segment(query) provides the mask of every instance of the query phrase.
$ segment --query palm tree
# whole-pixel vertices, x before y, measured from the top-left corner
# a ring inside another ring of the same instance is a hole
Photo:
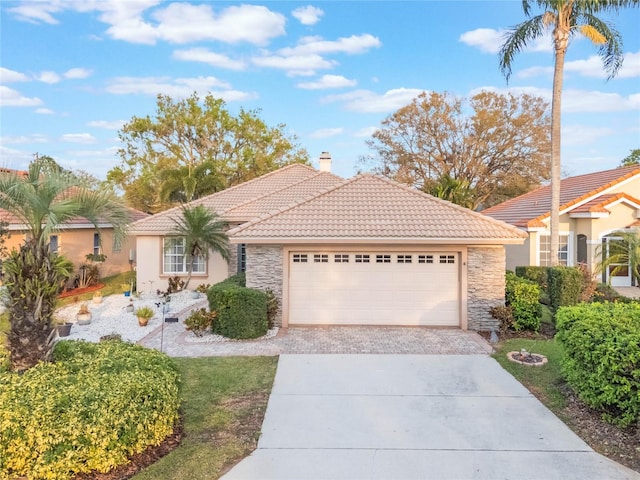
[[[475,192],[467,180],[460,180],[445,174],[438,179],[430,188],[425,189],[425,191],[435,197],[440,198],[461,206],[468,208],[473,208],[475,199]]]
[[[611,267],[609,274],[609,279],[619,273],[630,269],[631,277],[635,280],[635,284],[640,287],[640,231],[627,230],[623,230],[611,234],[619,239],[608,243],[607,249],[599,246],[596,253],[601,259],[597,266],[597,272],[605,272]]]
[[[210,251],[218,252],[225,260],[229,259],[228,237],[225,232],[225,223],[214,213],[208,210],[201,204],[194,207],[183,206],[181,218],[174,218],[175,227],[172,234],[179,238],[184,239],[184,250],[186,255],[188,276],[184,288],[188,288],[196,260],[200,257],[208,258]]]
[[[60,280],[68,273],[63,258],[51,253],[49,247],[49,236],[61,230],[68,221],[78,217],[84,217],[98,229],[99,224],[111,224],[116,239],[124,239],[129,221],[129,211],[113,193],[106,191],[90,191],[82,187],[80,180],[71,173],[59,171],[48,171],[44,175],[42,163],[37,160],[31,163],[26,174],[13,173],[0,175],[0,208],[12,215],[25,226],[27,241],[4,262],[5,278],[9,300],[8,308],[10,329],[7,339],[12,369],[19,371],[25,370],[48,358],[50,354],[50,340],[52,336],[52,318]]]
[[[621,36],[615,29],[595,15],[607,12],[616,12],[622,8],[639,4],[640,0],[522,0],[523,12],[528,19],[512,28],[505,37],[500,53],[500,69],[508,82],[514,57],[531,41],[545,34],[548,30],[552,29],[555,58],[552,99],[551,205],[550,216],[550,247],[552,252],[559,252],[559,218],[561,162],[561,96],[563,84],[563,72],[566,50],[572,37],[581,34],[599,46],[598,53],[602,60],[609,79],[616,75],[623,62]],[[541,15],[530,16],[533,3],[545,10]],[[558,265],[558,255],[551,255],[551,265]]]

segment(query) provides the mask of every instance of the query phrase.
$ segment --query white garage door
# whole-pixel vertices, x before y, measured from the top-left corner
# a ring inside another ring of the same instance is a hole
[[[459,302],[459,254],[455,252],[291,252],[289,260],[289,324],[342,324],[460,326]]]

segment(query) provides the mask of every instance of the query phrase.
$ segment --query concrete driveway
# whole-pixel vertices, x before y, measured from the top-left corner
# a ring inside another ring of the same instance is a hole
[[[391,480],[460,479],[640,479],[640,475],[594,452],[490,357],[482,355],[281,355],[257,450],[221,478],[225,480],[324,480],[387,479]]]

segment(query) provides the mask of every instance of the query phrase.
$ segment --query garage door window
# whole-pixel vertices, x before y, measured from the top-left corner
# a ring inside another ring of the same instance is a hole
[[[370,255],[366,254],[356,254],[355,257],[355,263],[370,263]]]
[[[433,255],[418,255],[418,263],[425,264],[433,264]]]
[[[376,255],[376,263],[390,263],[391,261],[391,256],[389,255]]]
[[[397,263],[412,263],[412,255],[397,255]]]
[[[444,264],[454,264],[455,262],[455,256],[453,255],[440,255],[439,259],[439,263]]]
[[[326,254],[314,254],[314,262],[317,263],[328,263],[328,255]]]
[[[293,262],[296,263],[307,263],[308,261],[308,255],[306,254],[294,254],[293,257]]]
[[[336,254],[334,257],[335,264],[336,263],[348,263],[349,261],[349,255],[347,254]]]

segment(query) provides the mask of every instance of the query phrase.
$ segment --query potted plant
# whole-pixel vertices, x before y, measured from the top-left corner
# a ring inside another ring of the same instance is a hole
[[[72,326],[72,322],[67,322],[62,320],[56,319],[56,323],[55,327],[57,331],[59,337],[66,337],[70,335],[70,331]]]
[[[93,296],[93,303],[96,304],[101,304],[103,300],[103,295],[101,291],[96,291]]]
[[[134,306],[133,301],[134,300],[130,299],[129,304],[125,307],[125,311],[133,313],[134,311]]]
[[[136,317],[137,316],[140,327],[147,325],[149,321],[154,315],[154,311],[148,306],[138,308],[135,312]]]
[[[92,314],[91,313],[86,302],[83,302],[80,307],[76,315],[76,320],[78,325],[87,325],[91,323]]]
[[[207,330],[211,330],[216,315],[215,311],[208,312],[206,309],[202,308],[192,311],[190,314],[184,321],[186,329],[192,331],[197,336],[202,337]]]
[[[124,294],[124,296],[130,296],[131,292],[131,287],[130,283],[122,283],[120,286]]]

